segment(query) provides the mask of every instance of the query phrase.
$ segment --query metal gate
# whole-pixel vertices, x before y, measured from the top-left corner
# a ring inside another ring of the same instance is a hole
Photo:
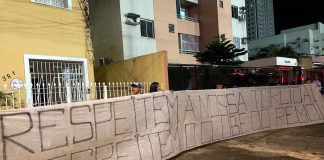
[[[84,70],[84,66],[83,62],[67,61],[43,60],[29,60],[30,71],[32,87],[32,94],[33,106],[41,106],[58,104],[63,103],[85,101],[86,97]]]

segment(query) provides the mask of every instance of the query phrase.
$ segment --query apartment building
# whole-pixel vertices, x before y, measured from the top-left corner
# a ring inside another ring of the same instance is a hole
[[[246,10],[245,1],[243,0],[231,0],[232,8],[232,36],[233,34],[232,42],[235,46],[236,48],[240,49],[244,48],[244,49],[248,50],[247,35]],[[248,61],[248,54],[237,57],[242,61]]]
[[[86,31],[86,24],[84,21],[83,8],[81,8],[78,0],[4,0],[0,0],[0,45],[1,53],[0,64],[1,90],[21,89],[21,93],[26,87],[26,100],[28,104],[43,103],[40,105],[48,105],[50,100],[52,104],[62,103],[66,102],[65,86],[79,84],[83,84],[79,89],[83,91],[87,91],[87,84],[94,81],[92,61],[93,60],[88,43],[88,39]],[[85,92],[77,92],[72,90],[72,96],[78,95],[84,97]]]
[[[113,0],[106,1],[94,0],[90,2],[90,14],[92,19],[91,32],[93,36],[93,44],[96,60],[95,62],[96,66],[103,65],[109,63],[133,58],[139,56],[163,50],[168,51],[168,64],[197,64],[197,60],[193,57],[194,53],[200,52],[206,50],[206,46],[216,35],[225,34],[228,39],[232,40],[232,20],[231,1],[225,0],[205,0],[201,1],[195,0]]]
[[[307,54],[319,56],[320,55],[324,55],[324,24],[320,22],[312,24],[289,29],[283,30],[278,35],[267,37],[261,39],[250,41],[249,42],[249,52],[250,52],[249,56],[252,57],[256,56],[260,48],[266,47],[272,44],[280,46],[290,46],[298,53],[303,54]]]
[[[253,40],[271,36],[275,35],[274,19],[273,0],[246,0],[246,4],[247,10],[246,9],[247,15],[246,14],[247,22],[247,32],[248,38],[249,40]]]

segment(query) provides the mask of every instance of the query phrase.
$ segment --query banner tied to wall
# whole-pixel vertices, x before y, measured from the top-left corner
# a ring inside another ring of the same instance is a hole
[[[163,92],[80,103],[66,104],[6,112],[1,112],[0,116],[1,134],[1,160],[136,160],[162,160],[171,158],[186,150],[207,144],[227,139],[263,131],[284,128],[315,124],[324,122],[324,112],[323,99],[316,87],[312,85],[302,85],[298,86],[286,86],[243,88],[215,90]]]

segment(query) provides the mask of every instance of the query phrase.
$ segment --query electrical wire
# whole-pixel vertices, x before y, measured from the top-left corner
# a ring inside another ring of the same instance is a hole
[[[35,16],[34,15],[36,14],[28,14],[28,12],[26,13],[27,12],[22,13],[18,11],[14,10],[9,10],[8,12],[20,15],[20,16],[28,18],[36,19],[47,22],[52,23],[60,24],[65,25],[66,25],[66,24],[59,21],[56,21],[51,19],[47,19]],[[71,23],[69,24],[84,22],[84,19],[78,19],[77,21],[69,22],[65,22],[67,23]],[[2,12],[6,10],[7,9],[9,8],[0,8],[0,9]],[[20,21],[18,21],[14,23],[18,23],[21,24],[21,22]],[[9,21],[13,21],[11,20],[6,20]],[[2,19],[2,21],[6,21],[4,20]]]
[[[7,27],[0,27],[0,29],[6,29],[10,30],[21,29],[38,29],[53,28],[57,27],[66,26],[77,27],[84,28],[84,26],[72,25],[70,25],[75,23],[73,22],[69,22],[71,23],[66,23],[54,24],[50,24],[42,26],[38,26],[24,27],[11,27],[13,28]],[[18,24],[20,23],[15,23]],[[2,24],[1,26],[3,26]]]

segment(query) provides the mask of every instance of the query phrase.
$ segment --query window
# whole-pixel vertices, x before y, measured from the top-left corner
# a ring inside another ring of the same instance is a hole
[[[140,22],[141,36],[144,37],[153,38],[155,37],[154,30],[154,22],[150,20],[141,19]]]
[[[51,6],[63,8],[67,8],[72,9],[72,4],[71,0],[31,0],[31,2],[42,4]]]
[[[195,53],[199,52],[199,37],[197,36],[185,34],[179,34],[179,49],[181,53]]]
[[[233,37],[233,42],[234,46],[238,49],[240,49],[240,38],[238,37]]]
[[[224,8],[223,4],[223,0],[219,0],[219,6],[220,8]]]
[[[238,7],[233,5],[232,8],[232,18],[238,19],[239,15],[238,17]]]
[[[188,12],[185,8],[181,8],[180,11],[180,18],[184,19],[188,16]]]
[[[246,37],[243,37],[241,40],[242,45],[243,44],[247,44],[248,42]]]
[[[190,21],[198,22],[198,19],[196,15],[193,16],[195,17],[191,17],[190,13],[188,9],[189,8],[182,8],[184,7],[180,8],[180,14],[176,16],[180,19],[182,19]]]
[[[169,24],[168,29],[169,29],[169,33],[175,33],[175,28],[174,24]]]
[[[88,83],[87,68],[86,59],[82,58],[57,57],[47,56],[43,56],[25,55],[25,61],[29,63],[25,66],[26,71],[25,72],[27,76],[25,81],[29,84],[32,84],[31,89],[27,92],[27,96],[30,103],[34,106],[41,106],[50,105],[73,102],[80,102],[86,100],[86,96]]]

